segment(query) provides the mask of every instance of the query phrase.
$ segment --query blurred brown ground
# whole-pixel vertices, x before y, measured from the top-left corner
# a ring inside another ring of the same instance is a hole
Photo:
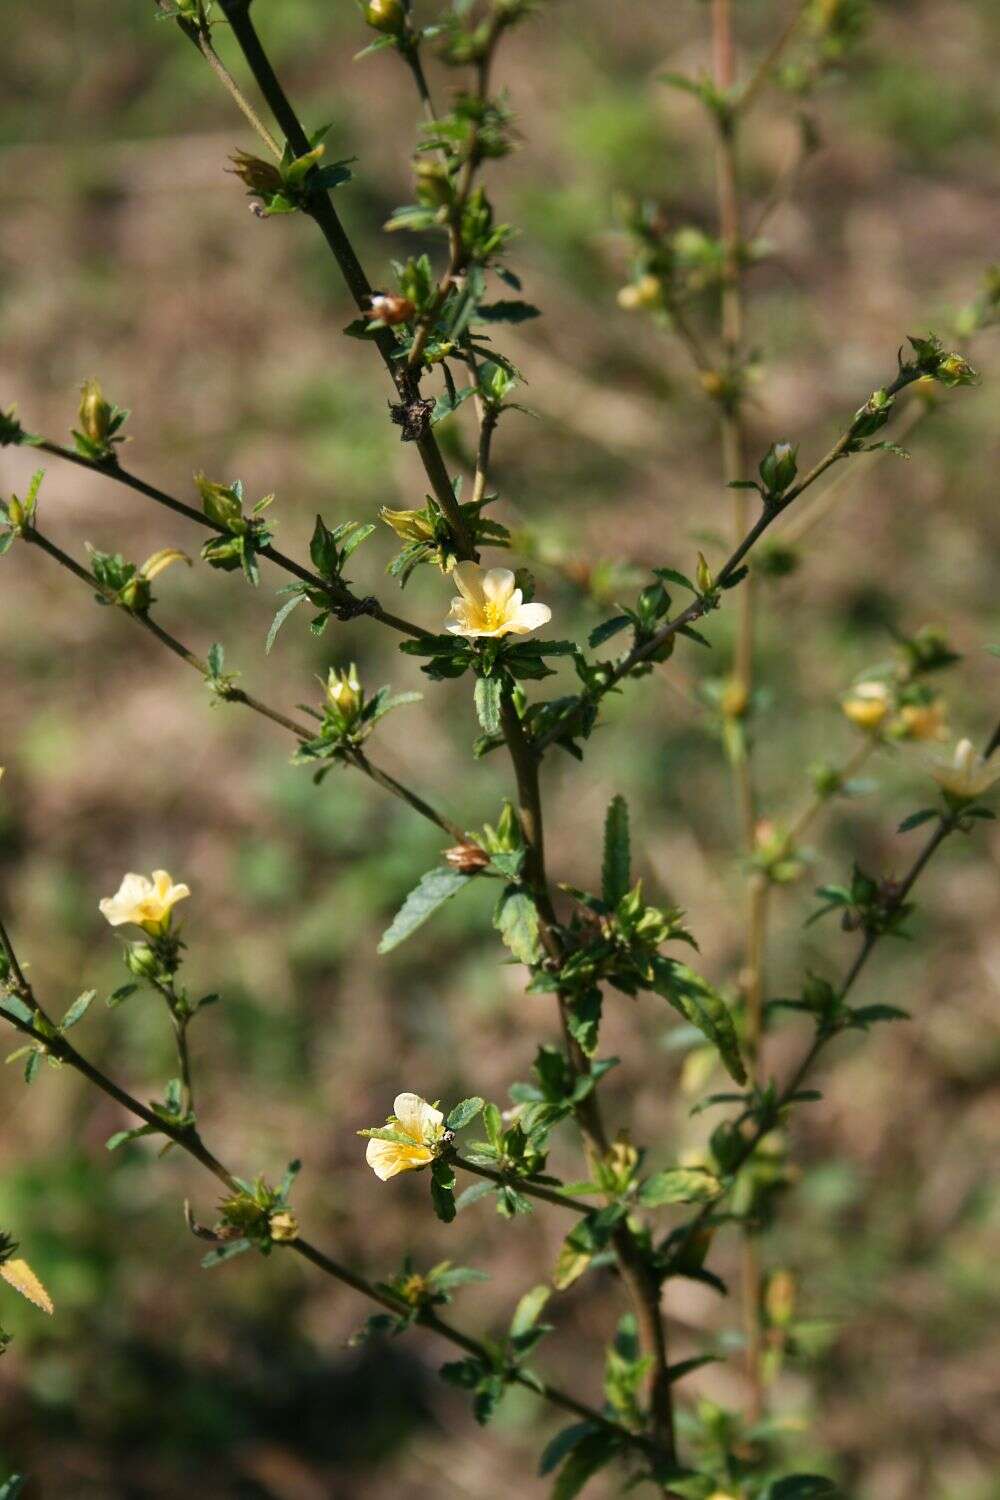
[[[315,1238],[378,1277],[408,1252],[490,1268],[491,1281],[459,1296],[456,1321],[486,1328],[552,1266],[563,1227],[543,1212],[508,1226],[480,1204],[448,1230],[431,1219],[423,1178],[375,1183],[353,1131],[382,1117],[400,1086],[452,1100],[474,1091],[500,1099],[553,1026],[545,998],[522,995],[519,969],[499,966],[485,903],[474,892],[390,960],[373,953],[386,919],[438,849],[433,833],[346,771],[314,789],[277,731],[239,710],[212,709],[196,679],[40,556],[16,550],[2,561],[0,695],[2,881],[38,992],[57,1010],[83,988],[121,982],[116,946],[95,910],[125,869],[165,865],[195,891],[183,912],[192,988],[225,993],[194,1035],[204,1129],[222,1157],[247,1174],[304,1159],[297,1206]],[[370,350],[338,335],[352,312],[308,222],[253,220],[225,157],[250,137],[189,46],[134,0],[6,0],[0,78],[0,394],[33,430],[64,437],[86,375],[132,411],[128,466],[190,500],[193,469],[276,494],[280,545],[301,557],[316,510],[332,522],[423,499],[416,464],[385,418],[386,386]],[[0,1458],[35,1477],[28,1496],[319,1498],[544,1494],[530,1474],[548,1416],[513,1396],[485,1434],[434,1373],[443,1350],[419,1336],[358,1353],[344,1348],[367,1309],[280,1255],[202,1274],[177,1206],[186,1193],[207,1217],[213,1187],[180,1161],[107,1156],[103,1143],[124,1119],[68,1076],[44,1073],[28,1092],[14,1067],[0,1081],[0,1216],[51,1284],[59,1314],[44,1330],[32,1309],[0,1308],[18,1340],[0,1366]],[[914,942],[873,962],[864,997],[906,1005],[914,1021],[840,1046],[794,1136],[807,1175],[766,1247],[766,1264],[795,1266],[822,1352],[792,1365],[775,1392],[779,1411],[816,1421],[800,1452],[833,1455],[856,1500],[992,1500],[997,1488],[996,1155],[1000,1061],[996,832],[988,827],[944,854],[923,885]],[[712,227],[712,157],[698,109],[655,76],[706,64],[704,6],[574,0],[516,34],[502,62],[524,143],[490,174],[499,207],[525,229],[511,260],[545,317],[503,337],[542,421],[510,416],[496,444],[502,518],[541,528],[574,555],[689,567],[700,538],[729,526],[713,424],[676,345],[614,305],[627,257],[612,220],[616,190],[650,191],[678,218]],[[817,455],[871,388],[889,376],[903,335],[947,327],[997,253],[1000,14],[991,0],[881,4],[857,62],[811,104],[826,146],[770,227],[775,257],[752,275],[752,330],[765,355],[753,448],[788,434]],[[986,334],[974,348],[984,385],[949,397],[911,439],[913,461],[864,460],[794,578],[765,591],[759,662],[773,701],[760,723],[762,801],[776,816],[802,805],[808,763],[852,748],[835,699],[856,670],[889,654],[883,620],[945,623],[965,658],[947,684],[955,730],[983,737],[996,710],[997,506],[996,345]],[[592,847],[610,792],[628,792],[648,886],[687,908],[708,975],[732,983],[739,967],[741,897],[728,778],[719,746],[687,702],[700,674],[724,671],[731,620],[713,618],[714,658],[692,646],[612,708],[584,769],[554,763],[547,776],[551,865],[560,880],[594,881]],[[377,281],[401,247],[377,228],[406,195],[415,100],[391,57],[351,62],[365,38],[352,6],[258,0],[258,20],[309,123],[334,118],[331,152],[361,159],[337,202]],[[356,655],[367,682],[421,687],[415,664],[362,622],[311,639],[296,613],[267,660],[262,646],[281,578],[267,569],[259,592],[202,566],[163,577],[158,617],[198,651],[221,639],[247,687],[284,708],[317,695],[314,674]],[[915,753],[877,760],[878,795],[838,806],[817,837],[816,869],[777,901],[771,994],[785,994],[807,965],[835,975],[851,948],[833,926],[802,929],[814,886],[861,863],[899,872],[914,846],[892,830],[927,794]],[[464,682],[385,722],[377,757],[473,828],[495,813],[508,784],[501,756],[471,765],[472,711]],[[607,1085],[610,1110],[665,1163],[703,1136],[705,1116],[690,1122],[658,1002],[609,997],[601,1051],[623,1059]],[[41,494],[44,526],[77,556],[86,542],[139,559],[161,546],[201,544],[181,520],[53,459]],[[541,1365],[598,1400],[600,1347],[618,1314],[614,1284],[598,1278],[562,1296]],[[171,1066],[160,1015],[139,1001],[89,1017],[80,1044],[147,1098]],[[791,105],[771,94],[751,129],[744,174],[758,202],[795,147]],[[683,1283],[669,1294],[677,1359],[738,1324],[737,1309]],[[538,593],[581,636],[602,614],[541,566]],[[737,5],[744,46],[758,56],[788,7],[763,1]],[[393,604],[386,535],[357,553],[351,576]],[[450,590],[429,574],[408,586],[404,612],[434,627]],[[690,1380],[688,1391],[739,1404],[737,1368],[715,1365]],[[0,489],[24,491],[33,454],[0,453]],[[795,1026],[774,1039],[776,1067],[799,1049]],[[571,1141],[552,1154],[575,1177]]]

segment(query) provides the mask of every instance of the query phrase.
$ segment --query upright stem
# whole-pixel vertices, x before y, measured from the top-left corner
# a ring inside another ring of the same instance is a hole
[[[648,1391],[651,1436],[672,1458],[676,1452],[672,1397],[665,1324],[661,1310],[659,1285],[626,1223],[617,1226],[611,1239],[622,1279],[632,1304],[643,1354],[651,1359]],[[530,744],[511,698],[505,695],[502,705],[502,725],[515,773],[520,821],[526,847],[525,875],[534,895],[539,915],[542,941],[552,963],[557,966],[563,953],[545,867],[543,818],[539,784],[539,761],[536,749]],[[582,1135],[587,1159],[592,1170],[608,1151],[610,1142],[595,1089],[576,1108],[575,1117]],[[589,1060],[569,1029],[568,996],[559,992],[558,1004],[569,1064],[574,1077],[586,1076],[590,1070]]]
[[[716,154],[719,226],[723,250],[723,279],[721,303],[721,338],[727,368],[721,410],[723,476],[726,484],[746,478],[746,434],[742,397],[744,336],[742,214],[738,175],[738,112],[734,105],[719,112]],[[748,729],[743,735],[740,753],[733,760],[745,858],[752,858],[756,842],[757,811],[749,717],[754,684],[755,584],[752,569],[740,597],[732,683],[735,711]],[[751,1084],[759,1078],[766,952],[769,885],[766,874],[756,870],[747,881],[746,947],[744,977],[744,1048]],[[744,1233],[741,1269],[742,1310],[746,1344],[745,1365],[749,1388],[746,1413],[749,1422],[757,1421],[763,1412],[761,1301],[761,1276],[756,1235],[749,1229]],[[735,80],[735,44],[732,21],[732,0],[712,0],[713,79],[718,93],[733,99]],[[748,491],[736,488],[733,493],[733,536],[736,544],[744,534],[749,520]]]

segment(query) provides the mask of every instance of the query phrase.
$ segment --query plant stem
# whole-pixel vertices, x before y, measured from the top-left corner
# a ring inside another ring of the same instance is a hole
[[[41,550],[138,624],[207,681],[211,683],[212,675],[208,663],[191,651],[144,612],[123,608],[111,590],[105,588],[85,569],[33,526],[23,532],[23,539]],[[462,841],[466,835],[459,825],[436,811],[424,799],[372,763],[362,750],[355,748],[344,759],[360,770],[376,784],[407,803],[410,807],[457,841]],[[311,730],[234,685],[228,685],[223,695],[225,701],[239,703],[291,733],[300,742],[312,739]]]
[[[3,1016],[22,1034],[39,1043],[50,1054],[73,1069],[126,1110],[168,1138],[209,1171],[232,1193],[239,1192],[239,1184],[231,1172],[206,1146],[195,1128],[178,1126],[154,1113],[98,1068],[91,1064],[55,1027],[38,1002],[23,972],[5,926],[0,918],[0,947],[6,957],[13,981],[6,986],[43,1022],[43,1030],[5,1011]],[[512,1370],[511,1379],[537,1392],[545,1400],[615,1434],[622,1443],[656,1456],[656,1444],[604,1416],[600,1412],[546,1382],[537,1383]],[[344,1266],[301,1237],[284,1245],[330,1276],[397,1315],[411,1312],[408,1304],[381,1291],[363,1277]],[[485,1344],[459,1330],[427,1308],[415,1321],[467,1352],[484,1359],[490,1358]]]
[[[234,37],[266,103],[296,155],[306,154],[311,145],[262,45],[250,15],[248,0],[219,0]],[[306,210],[320,228],[358,309],[369,312],[372,287],[327,191],[318,191],[311,194]],[[461,556],[471,559],[476,553],[455,496],[444,460],[432,431],[428,428],[415,442],[436,499],[448,522]],[[394,357],[399,346],[390,328],[377,331],[373,339],[401,399],[406,403],[415,395],[414,373]]]
[[[288,573],[330,599],[333,613],[344,607],[359,614],[364,614],[402,633],[415,638],[427,637],[431,632],[383,609],[375,599],[357,600],[344,585],[325,580],[271,545],[260,548],[260,554]],[[117,462],[97,463],[62,445],[46,439],[36,439],[31,445],[39,450],[100,474],[122,484],[182,516],[190,522],[223,536],[228,535],[225,527],[210,520],[206,515],[121,467]]]
[[[591,1211],[591,1205],[559,1190],[532,1183],[520,1177],[506,1175],[488,1167],[476,1164],[452,1151],[447,1158],[452,1165],[456,1167],[502,1186],[507,1186],[518,1192],[575,1212],[585,1214]]]

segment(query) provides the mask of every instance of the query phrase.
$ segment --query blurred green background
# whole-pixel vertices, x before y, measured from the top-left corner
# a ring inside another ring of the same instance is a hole
[[[40,556],[17,547],[2,563],[0,857],[6,905],[41,998],[58,1012],[83,988],[121,983],[119,946],[96,912],[125,870],[166,866],[195,893],[182,910],[192,989],[224,992],[192,1034],[205,1135],[238,1172],[270,1174],[303,1157],[296,1204],[314,1239],[379,1277],[409,1253],[489,1268],[491,1280],[459,1295],[456,1320],[484,1329],[551,1268],[564,1226],[542,1212],[508,1226],[481,1203],[447,1229],[431,1217],[423,1177],[376,1183],[354,1131],[383,1117],[399,1087],[450,1100],[475,1092],[501,1099],[554,1026],[547,998],[523,995],[521,970],[500,965],[486,896],[473,889],[391,959],[374,955],[385,921],[440,848],[432,829],[346,770],[315,789],[277,730],[237,708],[213,708],[196,678]],[[339,336],[353,310],[309,222],[253,219],[226,156],[252,139],[196,52],[142,0],[5,0],[0,68],[0,393],[30,429],[65,438],[87,375],[132,412],[128,466],[190,501],[194,469],[277,496],[278,544],[302,557],[317,509],[332,523],[423,501],[422,474],[386,418],[387,387],[372,350]],[[72,1076],[45,1071],[28,1091],[15,1065],[0,1076],[0,1217],[53,1291],[51,1323],[0,1287],[0,1315],[17,1340],[0,1365],[0,1469],[32,1474],[27,1496],[367,1499],[545,1493],[529,1476],[551,1416],[514,1394],[485,1434],[436,1374],[442,1347],[418,1334],[387,1346],[346,1347],[367,1308],[282,1254],[203,1272],[179,1205],[210,1218],[214,1187],[195,1167],[137,1144],[109,1158],[103,1141],[126,1120]],[[794,1267],[815,1349],[789,1364],[774,1393],[799,1458],[830,1462],[855,1500],[994,1500],[1000,1440],[996,1303],[1000,944],[995,831],[952,843],[925,880],[912,943],[881,952],[866,975],[863,998],[905,1005],[914,1022],[838,1044],[823,1073],[824,1103],[800,1114],[794,1144],[804,1175],[765,1251],[765,1265]],[[659,84],[658,73],[706,67],[708,7],[693,0],[561,0],[512,38],[499,63],[523,134],[518,154],[489,172],[499,210],[524,230],[510,260],[545,317],[503,336],[543,420],[507,416],[495,445],[501,519],[531,529],[552,562],[691,566],[698,545],[718,560],[729,523],[714,418],[676,343],[615,303],[629,260],[613,211],[618,193],[649,193],[677,223],[714,226],[712,147],[696,102]],[[763,353],[751,414],[754,453],[788,435],[818,456],[871,388],[889,377],[904,334],[948,330],[998,250],[1000,12],[993,0],[879,0],[860,50],[807,104],[824,142],[793,199],[769,221],[772,258],[751,274],[751,340]],[[764,810],[786,818],[808,797],[807,765],[855,746],[836,699],[855,673],[890,654],[889,626],[945,625],[964,658],[946,684],[954,729],[981,739],[997,709],[997,545],[996,343],[974,344],[983,386],[947,395],[912,437],[913,460],[857,459],[832,517],[807,539],[801,570],[761,594],[759,766]],[[561,757],[546,772],[551,870],[559,880],[593,883],[593,841],[613,789],[630,796],[647,889],[687,908],[710,977],[734,986],[741,961],[742,886],[728,770],[698,684],[727,669],[733,611],[712,618],[713,654],[690,647],[611,706],[583,770]],[[407,194],[416,100],[392,55],[352,61],[368,38],[350,0],[256,0],[256,20],[307,123],[333,121],[330,152],[360,159],[337,203],[377,285],[402,247],[379,227]],[[363,621],[311,638],[297,612],[267,660],[262,649],[281,577],[266,567],[260,591],[199,565],[160,580],[158,617],[200,653],[219,639],[246,686],[282,708],[317,697],[315,675],[355,657],[368,684],[423,687],[415,662]],[[816,830],[814,867],[776,900],[770,994],[787,994],[807,966],[835,976],[854,949],[833,924],[803,929],[815,886],[861,863],[898,874],[915,846],[892,831],[928,795],[918,753],[878,756],[869,797],[839,802]],[[464,681],[385,721],[373,755],[471,828],[496,814],[510,778],[502,756],[471,763],[474,716]],[[609,1111],[665,1162],[701,1141],[661,1003],[609,998],[602,1049],[623,1059],[606,1084]],[[139,560],[162,545],[200,546],[186,524],[119,487],[51,461],[41,497],[44,527],[78,557],[85,541]],[[79,1043],[143,1098],[159,1094],[172,1062],[164,1016],[141,1000],[87,1017]],[[544,1365],[592,1401],[619,1297],[606,1272],[561,1295]],[[757,206],[796,150],[795,101],[770,93],[750,127],[742,170]],[[669,1291],[675,1359],[738,1329],[738,1309],[684,1282]],[[544,560],[534,566],[561,635],[589,630],[607,610]],[[789,14],[790,0],[737,0],[744,73]],[[352,562],[354,582],[394,603],[383,527]],[[404,612],[436,629],[451,590],[426,569],[406,589]],[[699,1371],[685,1391],[737,1406],[743,1394],[736,1364]],[[0,488],[24,490],[34,454],[0,453]],[[777,1068],[802,1046],[792,1024],[773,1040]],[[464,418],[442,434],[459,463],[470,447]],[[568,1132],[552,1159],[579,1176]]]

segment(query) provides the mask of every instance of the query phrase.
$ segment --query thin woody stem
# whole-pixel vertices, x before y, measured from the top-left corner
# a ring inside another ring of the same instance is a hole
[[[809,8],[811,0],[796,0],[795,7],[785,26],[780,32],[739,95],[735,107],[742,117],[748,112],[768,83],[782,57],[795,36]]]
[[[533,1184],[520,1177],[504,1174],[499,1171],[472,1162],[453,1151],[447,1158],[451,1165],[501,1186],[509,1187],[514,1191],[578,1213],[586,1214],[591,1211],[591,1205],[571,1195],[540,1184]]]
[[[650,1359],[648,1391],[652,1437],[673,1458],[676,1452],[672,1396],[665,1328],[660,1305],[659,1285],[626,1224],[618,1224],[611,1237],[621,1275],[634,1310],[643,1355]],[[541,939],[551,962],[557,969],[563,952],[545,866],[544,833],[537,754],[528,740],[509,694],[505,694],[501,706],[502,725],[515,773],[521,826],[526,846],[525,877],[532,890],[539,915]],[[595,1090],[576,1106],[575,1116],[584,1141],[587,1158],[593,1170],[606,1153],[610,1143]],[[570,1070],[577,1078],[590,1073],[589,1061],[569,1028],[568,997],[560,992],[557,1000]]]
[[[122,607],[113,591],[100,584],[97,579],[47,537],[32,527],[22,533],[24,540],[37,547],[112,604],[122,609],[125,614],[207,681],[213,680],[209,665],[152,619],[148,613]],[[438,812],[420,796],[372,763],[362,750],[356,747],[344,758],[377,785],[404,801],[415,811],[453,838],[461,842],[466,835],[459,825]],[[293,734],[300,743],[313,738],[313,731],[233,684],[227,684],[221,695],[225,701],[241,704]]]
[[[116,461],[98,463],[62,445],[46,439],[35,439],[30,445],[38,450],[96,472],[125,486],[167,508],[194,524],[223,536],[228,535],[225,527],[213,521],[203,513],[125,469]],[[259,549],[259,554],[330,600],[333,611],[345,606],[371,617],[399,632],[415,638],[427,637],[431,632],[386,610],[375,599],[357,600],[344,585],[325,580],[270,544]]]
[[[249,14],[249,0],[219,0],[234,37],[265,101],[295,154],[304,155],[310,148],[310,141],[275,72]],[[327,191],[313,191],[305,208],[320,228],[357,307],[363,312],[369,312],[372,287]],[[447,520],[460,554],[467,559],[474,556],[473,543],[453,491],[448,471],[433,433],[428,427],[415,442],[436,500]],[[372,337],[401,399],[405,402],[415,394],[414,373],[395,357],[399,345],[390,328],[375,331]]]
[[[42,1024],[41,1029],[6,1010],[3,1016],[22,1034],[37,1042],[47,1053],[73,1069],[126,1110],[169,1139],[215,1176],[232,1193],[239,1193],[239,1183],[226,1166],[206,1146],[196,1128],[180,1126],[156,1114],[79,1053],[43,1011],[24,975],[6,928],[0,918],[0,948],[5,956],[13,982],[8,981],[7,990],[16,995]],[[380,1289],[302,1237],[283,1244],[317,1268],[395,1314],[405,1316],[413,1312],[408,1303]],[[548,1382],[528,1379],[512,1368],[508,1376],[515,1382],[536,1391],[543,1399],[615,1435],[623,1444],[656,1455],[655,1445]],[[489,1360],[487,1346],[438,1317],[430,1308],[419,1313],[414,1321],[471,1354]]]

